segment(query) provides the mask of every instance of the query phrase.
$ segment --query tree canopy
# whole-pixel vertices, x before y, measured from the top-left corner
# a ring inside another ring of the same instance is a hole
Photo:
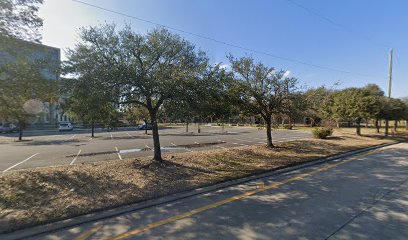
[[[43,3],[43,0],[0,0],[0,35],[17,38],[19,39],[38,42],[41,40],[41,36],[39,33],[39,29],[43,26],[43,21],[38,15],[39,6]]]
[[[111,99],[120,105],[136,104],[148,110],[153,128],[154,160],[162,161],[158,129],[157,114],[165,101],[175,101],[184,94],[185,87],[191,85],[190,81],[196,81],[199,74],[208,64],[207,58],[204,52],[195,49],[194,45],[179,36],[164,29],[156,29],[143,35],[134,32],[128,27],[117,31],[115,25],[106,24],[100,26],[83,29],[81,33],[81,42],[77,44],[76,48],[69,51],[67,69],[69,73],[81,76],[85,74],[93,74],[98,76],[97,80],[100,88],[110,91]]]

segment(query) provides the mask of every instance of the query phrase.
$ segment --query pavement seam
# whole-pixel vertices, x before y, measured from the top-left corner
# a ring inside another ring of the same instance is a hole
[[[324,239],[326,240],[332,237],[352,222],[358,217],[372,208],[380,201],[393,192],[394,192],[399,189],[400,189],[401,186],[408,182],[408,178],[407,178],[404,180],[399,184],[395,187],[392,188],[388,191],[382,194],[381,197],[380,197],[375,200],[368,206],[360,211],[355,215],[352,217],[341,226],[328,236]]]

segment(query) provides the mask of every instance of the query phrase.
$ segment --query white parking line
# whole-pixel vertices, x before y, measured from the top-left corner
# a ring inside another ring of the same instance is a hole
[[[111,138],[111,140],[113,140],[113,136],[114,135],[110,134]]]
[[[18,163],[10,167],[3,171],[4,172],[6,172],[11,169],[29,160],[35,156],[39,154],[40,153],[37,153],[33,154],[33,155]]]
[[[234,138],[235,140],[247,142],[251,142],[253,141],[243,140],[245,139]]]
[[[122,159],[122,158],[119,151],[117,147],[115,146],[116,151],[118,156],[121,161]]]
[[[89,141],[93,139],[93,138],[92,137],[87,140]]]
[[[178,146],[172,142],[171,141],[171,145],[176,146]]]
[[[126,134],[130,137],[134,137],[132,136],[131,136],[127,131]]]
[[[148,145],[144,145],[147,146],[145,147],[151,150],[151,149]]]
[[[67,139],[72,139],[77,135],[75,135],[67,137]]]
[[[77,154],[71,162],[70,165],[73,165],[75,161],[76,161],[78,157],[81,152],[81,149],[80,149]]]
[[[234,143],[232,144],[244,146],[248,146],[248,145],[240,143]]]
[[[194,142],[196,144],[200,144],[198,142]]]

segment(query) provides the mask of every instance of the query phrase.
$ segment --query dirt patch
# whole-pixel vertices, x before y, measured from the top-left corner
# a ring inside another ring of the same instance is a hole
[[[238,147],[227,149],[182,153],[170,153],[165,155],[166,164],[152,164],[152,160],[148,157],[118,161],[109,161],[94,163],[86,163],[69,166],[20,170],[7,172],[0,175],[0,232],[9,231],[40,224],[59,220],[103,209],[155,198],[169,194],[193,189],[270,170],[286,167],[351,150],[384,143],[390,141],[350,135],[346,133],[342,133],[326,140],[311,139],[276,144],[281,148],[270,149],[262,145]]]

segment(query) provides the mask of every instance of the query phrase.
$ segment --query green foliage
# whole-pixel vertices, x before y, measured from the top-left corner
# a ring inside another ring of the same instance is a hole
[[[87,74],[83,74],[89,78],[82,77],[75,79],[65,79],[65,88],[69,90],[70,95],[61,105],[62,109],[70,115],[73,119],[94,125],[96,123],[102,123],[108,127],[113,127],[118,122],[119,114],[115,106],[110,100],[110,95],[100,90],[96,77],[98,76],[91,77]]]
[[[41,37],[38,31],[40,27],[42,27],[43,23],[42,19],[37,15],[39,9],[39,5],[43,4],[43,0],[0,0],[0,35],[18,38],[31,41],[35,41],[39,42]]]
[[[55,81],[46,79],[41,72],[41,69],[45,68],[47,63],[39,61],[33,61],[26,58],[19,57],[13,61],[0,65],[0,74],[1,78],[0,91],[0,117],[9,121],[17,122],[20,127],[20,131],[25,128],[26,124],[34,120],[44,109],[43,102],[49,101],[50,97],[55,95],[57,88],[57,82]]]
[[[381,102],[381,107],[378,115],[380,119],[391,120],[400,120],[407,119],[408,117],[408,105],[404,101],[400,99],[388,98],[384,97]]]
[[[315,125],[319,120],[323,119],[327,119],[331,118],[332,114],[331,108],[332,100],[331,95],[333,91],[329,90],[323,86],[315,89],[308,89],[305,93],[305,100],[306,108],[304,112],[305,116],[311,118],[311,125]]]
[[[76,48],[68,52],[68,61],[66,65],[66,72],[77,75],[86,79],[94,75],[100,92],[109,93],[111,99],[116,102],[119,106],[138,105],[147,109],[149,113],[150,120],[153,126],[153,137],[155,156],[156,160],[162,161],[157,122],[157,118],[162,105],[166,102],[176,101],[185,94],[189,86],[195,86],[196,77],[207,64],[207,58],[204,52],[196,50],[194,45],[179,36],[164,29],[156,29],[144,35],[133,32],[128,26],[121,30],[117,31],[114,25],[103,25],[84,29],[81,33],[81,42],[77,44]]]
[[[231,63],[234,74],[234,81],[231,87],[231,98],[235,103],[244,113],[261,116],[265,120],[267,131],[267,145],[271,147],[273,146],[271,132],[272,114],[287,113],[290,106],[294,105],[291,98],[293,93],[296,89],[297,82],[297,78],[289,78],[285,76],[285,71],[276,71],[274,68],[266,66],[261,63],[256,63],[252,57],[233,58],[230,54],[229,59]]]
[[[331,128],[314,128],[313,130],[312,128],[312,133],[315,138],[322,139],[326,139],[327,137],[332,135],[333,131],[333,129]]]

